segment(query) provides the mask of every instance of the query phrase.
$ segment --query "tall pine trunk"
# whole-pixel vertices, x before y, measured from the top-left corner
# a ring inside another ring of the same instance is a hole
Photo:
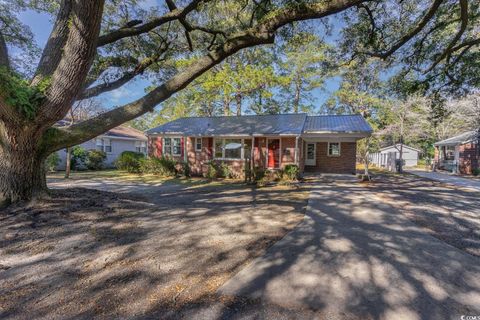
[[[32,199],[47,195],[48,189],[47,189],[45,173],[45,164],[46,154],[38,150],[38,137],[29,130],[20,130],[13,134],[9,134],[5,127],[0,125],[0,203],[0,207],[16,202]]]

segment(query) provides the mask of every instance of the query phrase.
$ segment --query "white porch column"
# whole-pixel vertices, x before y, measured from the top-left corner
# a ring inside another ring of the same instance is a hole
[[[186,163],[188,158],[187,153],[188,153],[187,142],[187,138],[188,137],[184,136],[184,162]]]
[[[295,139],[295,143],[294,158],[294,162],[298,167],[299,162],[298,155],[299,155],[298,144],[299,137],[297,136]]]
[[[251,155],[251,168],[252,172],[254,168],[254,147],[255,149],[254,143],[255,137],[252,137]]]

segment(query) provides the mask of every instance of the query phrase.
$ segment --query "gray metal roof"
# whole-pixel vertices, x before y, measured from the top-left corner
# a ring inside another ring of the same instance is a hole
[[[305,114],[278,114],[274,115],[256,115],[234,116],[204,117],[195,117],[181,118],[164,124],[150,130],[146,131],[146,135],[159,134],[175,134],[193,136],[213,136],[244,135],[248,136],[255,135],[299,135],[305,132],[316,132],[320,131],[325,132],[372,132],[371,128],[361,115],[337,116],[308,116]]]
[[[479,134],[477,130],[472,130],[474,131],[469,131],[453,137],[437,142],[433,145],[437,146],[444,145],[449,145],[451,146],[464,144],[475,140],[479,138],[478,136]]]
[[[272,134],[276,135],[281,134],[300,134],[304,125],[306,114],[280,114],[278,115],[256,115],[234,116],[204,117],[196,117],[182,118],[169,122],[147,131],[146,134],[182,134],[194,136],[238,135],[263,135]]]
[[[370,133],[373,131],[370,126],[362,116],[358,114],[352,115],[334,115],[312,116],[308,116],[304,128],[304,133],[325,132],[365,132]]]

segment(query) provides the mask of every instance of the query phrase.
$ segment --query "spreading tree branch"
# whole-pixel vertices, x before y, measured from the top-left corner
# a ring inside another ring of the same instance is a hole
[[[93,63],[95,64],[90,71],[84,84],[84,88],[88,88],[96,81],[97,81],[102,74],[109,69],[113,67],[122,67],[126,65],[134,65],[138,64],[138,60],[131,56],[119,56],[115,57],[100,57],[98,61]]]
[[[117,79],[111,82],[103,83],[87,89],[82,92],[76,100],[82,100],[91,98],[99,95],[119,88],[137,76],[144,73],[147,68],[159,60],[161,56],[168,48],[168,46],[160,50],[154,55],[143,60],[132,70],[127,72]]]
[[[244,48],[274,42],[274,32],[286,24],[296,21],[325,17],[347,9],[367,0],[337,0],[324,3],[304,4],[278,10],[267,19],[255,27],[231,37],[223,44],[212,50],[184,70],[177,74],[161,85],[157,87],[140,99],[109,111],[91,119],[74,125],[66,129],[58,129],[54,139],[49,139],[48,148],[52,151],[81,143],[125,122],[133,119],[153,110],[155,106],[164,101],[175,93],[184,88],[203,73],[233,54]]]
[[[203,2],[206,2],[210,0],[194,0],[183,8],[178,8],[160,17],[155,18],[145,23],[132,27],[127,26],[110,32],[106,34],[99,37],[97,45],[100,47],[117,41],[124,38],[130,37],[141,34],[146,33],[169,22],[185,18],[189,13],[193,11]]]
[[[468,23],[468,0],[459,0],[460,6],[460,12],[461,22],[460,27],[458,31],[452,40],[447,47],[434,62],[424,73],[427,73],[432,70],[443,60],[452,53],[452,50],[464,33],[467,27]]]
[[[31,84],[36,85],[46,78],[52,75],[60,62],[62,55],[62,50],[69,36],[69,20],[72,13],[72,8],[74,0],[62,0],[56,20],[46,45],[44,49],[35,74]]]
[[[389,57],[393,54],[421,31],[434,16],[441,4],[445,0],[435,0],[434,2],[427,12],[417,24],[414,25],[416,26],[404,35],[386,51],[382,52],[359,52],[365,54],[383,59],[385,59]]]
[[[60,60],[55,65],[55,69],[49,81],[50,85],[46,93],[45,101],[38,109],[38,115],[36,122],[45,126],[49,126],[62,117],[67,113],[79,91],[82,89],[96,52],[96,43],[100,29],[104,4],[104,0],[90,1],[85,1],[77,0],[72,3],[70,14],[68,21],[61,21],[66,24],[68,41],[66,41],[63,47],[57,50],[62,54]]]
[[[0,33],[0,67],[3,67],[7,69],[7,71],[10,67],[9,57],[8,53],[8,49],[4,38],[1,32]]]

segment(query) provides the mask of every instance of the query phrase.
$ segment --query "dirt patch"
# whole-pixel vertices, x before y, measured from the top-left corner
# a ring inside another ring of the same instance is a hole
[[[255,188],[243,185],[233,185],[227,188],[200,188],[170,192],[139,194],[122,194],[78,188],[54,191],[51,199],[24,207],[12,207],[0,215],[0,318],[28,319],[33,313],[37,319],[79,318],[142,318],[162,314],[162,310],[178,310],[219,300],[214,294],[218,287],[253,259],[295,227],[302,220],[308,197],[307,189],[292,187]]]
[[[376,176],[375,180],[367,185],[372,191],[378,192],[382,200],[394,206],[416,224],[433,236],[444,241],[453,246],[475,256],[480,256],[480,192],[453,186],[407,174],[405,175],[381,174]]]

